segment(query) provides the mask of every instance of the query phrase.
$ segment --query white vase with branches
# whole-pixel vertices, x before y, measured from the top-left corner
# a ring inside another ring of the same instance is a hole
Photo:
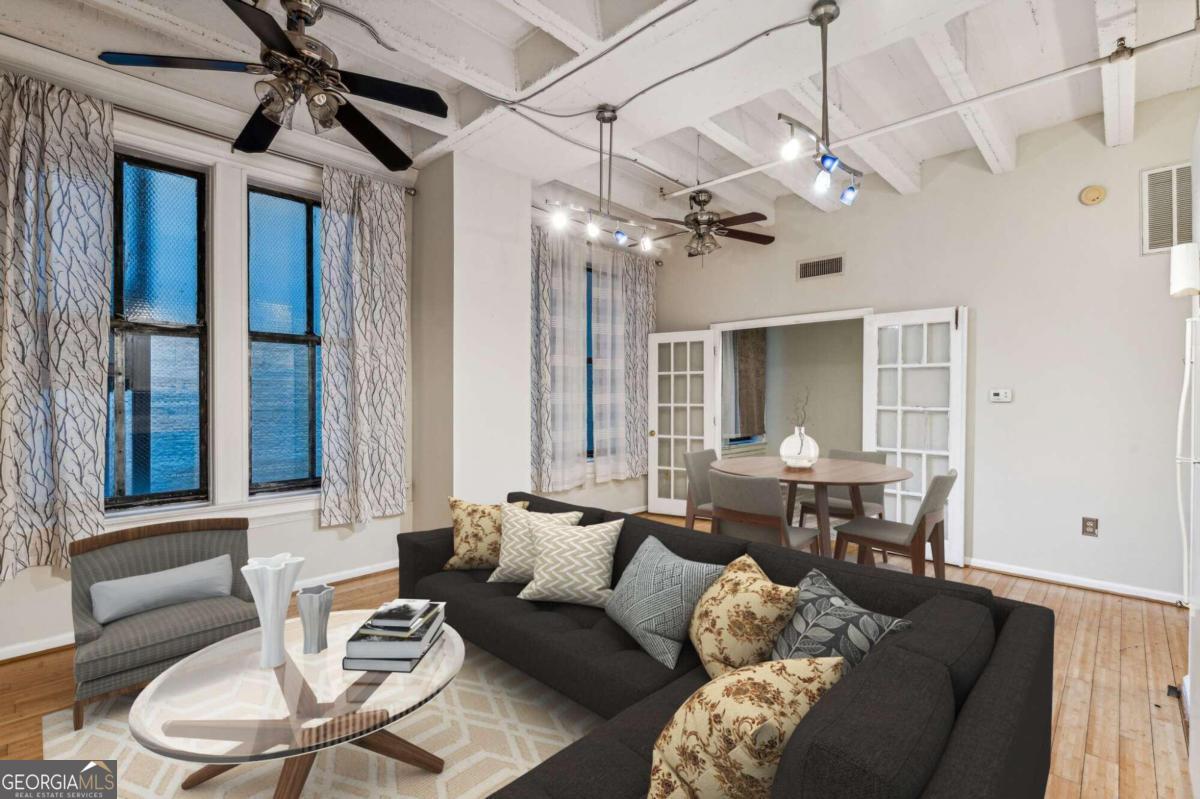
[[[807,418],[807,408],[811,393],[810,389],[806,387],[802,396],[798,394],[794,406],[794,432],[781,443],[779,453],[786,466],[790,468],[804,469],[811,468],[819,457],[820,449],[816,441],[810,436],[806,434],[805,425]]]

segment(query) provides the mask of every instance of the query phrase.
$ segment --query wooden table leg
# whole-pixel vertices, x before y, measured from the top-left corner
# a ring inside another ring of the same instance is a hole
[[[786,503],[787,515],[787,523],[790,527],[794,522],[795,516],[795,506],[797,495],[797,484],[794,482],[787,482],[787,499]]]
[[[832,557],[832,535],[828,497],[828,487],[823,484],[815,484],[814,489],[819,531],[820,553],[822,557]]]
[[[856,518],[865,516],[865,506],[862,497],[860,485],[853,484],[849,486],[850,496],[853,510]]]
[[[274,799],[299,799],[316,756],[316,752],[289,758],[285,761],[274,794]]]
[[[225,772],[234,768],[239,764],[211,764],[203,767],[193,772],[186,777],[181,784],[182,790],[187,790],[197,786]]]
[[[442,773],[445,762],[440,758],[408,741],[384,730],[379,731],[353,741],[353,744],[373,752],[423,769],[435,773]]]

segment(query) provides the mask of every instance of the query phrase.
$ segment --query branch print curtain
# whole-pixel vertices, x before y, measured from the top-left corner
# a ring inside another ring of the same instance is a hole
[[[0,296],[0,580],[9,579],[29,566],[65,564],[69,542],[99,533],[103,530],[104,452],[112,248],[113,114],[112,105],[26,77],[0,73]]]
[[[599,483],[647,474],[647,338],[654,326],[654,276],[652,262],[631,253],[593,247],[592,270],[592,332],[594,455],[595,480]]]
[[[372,518],[397,515],[406,511],[406,448],[408,310],[404,190],[401,186],[374,181],[363,176],[324,167],[322,213],[322,345],[321,350],[322,480],[321,525],[327,526],[365,522]]]
[[[531,239],[532,288],[531,293],[532,335],[531,372],[531,475],[533,488],[540,491],[560,491],[583,485],[586,475],[586,249],[581,243],[562,236],[552,236],[543,228],[533,225]]]

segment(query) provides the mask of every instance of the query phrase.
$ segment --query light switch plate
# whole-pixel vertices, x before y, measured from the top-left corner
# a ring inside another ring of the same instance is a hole
[[[994,388],[989,391],[989,401],[993,403],[1011,403],[1013,397],[1011,389],[1005,388]]]
[[[1082,522],[1082,535],[1090,537],[1098,537],[1098,530],[1099,522],[1098,518],[1090,517],[1083,517]]]

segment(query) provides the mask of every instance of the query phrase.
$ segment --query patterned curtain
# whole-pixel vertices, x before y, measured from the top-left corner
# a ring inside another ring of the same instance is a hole
[[[647,338],[654,326],[654,267],[648,259],[626,252],[594,247],[592,263],[592,312],[594,463],[596,482],[618,480],[647,474]]]
[[[104,452],[111,282],[114,151],[112,105],[26,77],[0,73],[0,298],[0,580],[9,579],[28,566],[65,564],[69,542],[103,532]]]
[[[550,236],[545,229],[533,225],[531,240],[532,289],[531,416],[532,486],[539,491],[560,491],[583,485],[586,475],[586,270],[587,256],[583,244],[562,236]]]
[[[322,413],[322,486],[321,525],[326,526],[364,522],[372,518],[397,515],[406,511],[406,453],[408,312],[404,188],[325,166],[323,174],[321,275],[322,299],[321,409]]]

